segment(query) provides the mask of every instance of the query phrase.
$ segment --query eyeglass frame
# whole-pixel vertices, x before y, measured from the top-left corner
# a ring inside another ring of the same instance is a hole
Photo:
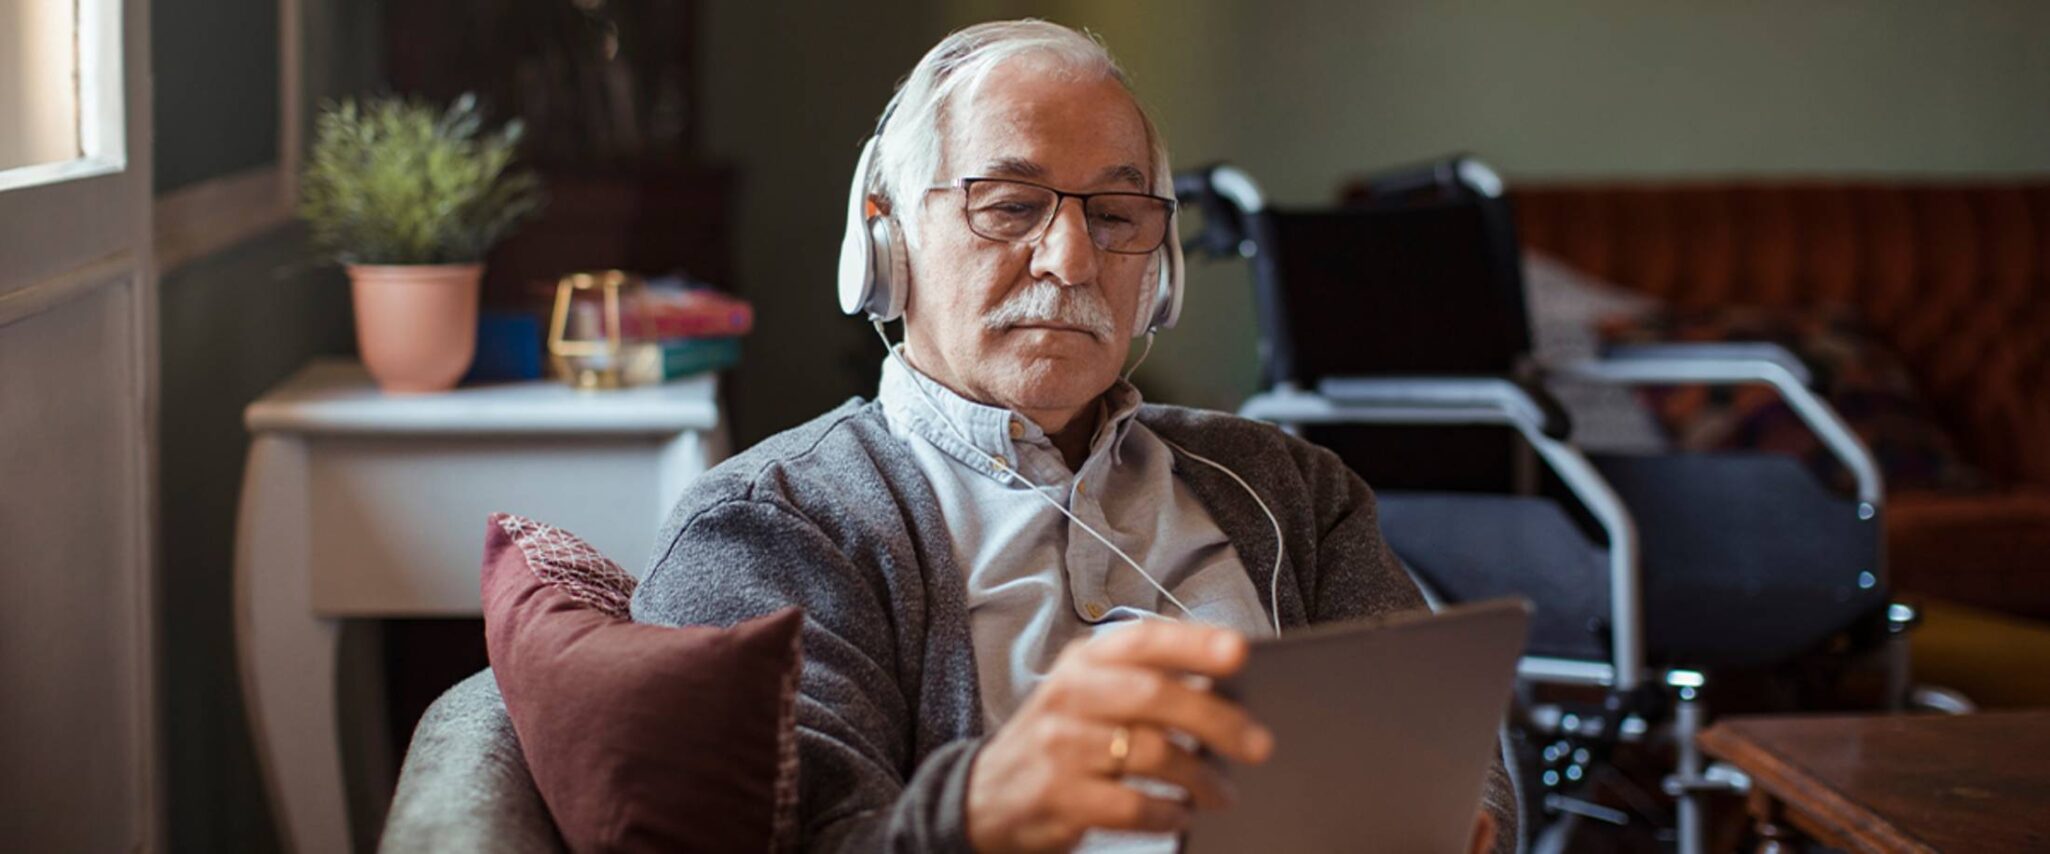
[[[1080,200],[1086,220],[1088,202],[1092,198],[1102,196],[1137,196],[1161,202],[1167,206],[1167,220],[1158,243],[1149,249],[1133,251],[1112,249],[1097,244],[1092,235],[1091,244],[1102,251],[1123,255],[1146,255],[1159,250],[1174,235],[1174,219],[1179,207],[1178,200],[1144,192],[1120,190],[1079,193],[1066,191],[1031,181],[991,176],[973,176],[959,178],[949,183],[931,185],[926,189],[927,193],[957,189],[962,191],[962,215],[971,232],[982,239],[1010,243],[1033,243],[1044,238],[1068,198]],[[1011,240],[990,237],[974,230],[973,221],[966,208],[969,191],[974,184],[983,182],[1002,182],[1036,188],[1053,193],[1057,197],[1046,218],[1030,232],[1030,236]]]

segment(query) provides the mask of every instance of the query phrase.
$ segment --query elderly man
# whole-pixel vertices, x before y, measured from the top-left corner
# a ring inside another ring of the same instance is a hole
[[[1146,404],[1120,374],[1130,340],[1160,324],[1175,264],[1166,149],[1111,58],[1093,39],[1050,23],[1027,21],[978,25],[949,36],[924,57],[895,96],[857,174],[852,275],[866,286],[899,292],[857,296],[879,320],[901,305],[905,344],[886,356],[876,402],[852,401],[731,459],[698,481],[671,517],[658,558],[632,603],[637,620],[669,624],[730,624],[794,604],[805,610],[799,704],[800,820],[806,849],[1007,851],[1171,844],[1192,811],[1229,805],[1231,786],[1192,746],[1247,764],[1265,760],[1275,736],[1188,676],[1228,676],[1246,659],[1246,638],[1300,625],[1423,607],[1379,535],[1371,491],[1333,455],[1266,426],[1226,415]],[[1474,845],[1514,849],[1514,806],[1498,767],[1478,816]]]

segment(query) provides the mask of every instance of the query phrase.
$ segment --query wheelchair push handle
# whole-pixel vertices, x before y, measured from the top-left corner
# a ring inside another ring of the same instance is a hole
[[[1427,162],[1396,168],[1369,176],[1355,185],[1350,201],[1357,205],[1407,204],[1421,196],[1460,199],[1502,197],[1505,183],[1492,168],[1470,154],[1460,153]]]
[[[1183,211],[1194,210],[1200,213],[1201,230],[1183,241],[1184,251],[1191,254],[1200,254],[1213,258],[1238,257],[1248,237],[1244,210],[1218,189],[1220,173],[1237,172],[1225,163],[1213,163],[1191,170],[1177,172],[1174,177],[1175,191]]]

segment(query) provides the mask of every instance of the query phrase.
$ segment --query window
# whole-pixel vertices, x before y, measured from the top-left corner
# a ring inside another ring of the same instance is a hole
[[[0,0],[0,191],[119,171],[125,167],[119,0]]]

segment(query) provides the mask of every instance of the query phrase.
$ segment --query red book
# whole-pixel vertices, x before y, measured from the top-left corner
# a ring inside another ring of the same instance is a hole
[[[752,330],[753,310],[747,301],[706,288],[692,288],[681,290],[649,290],[636,305],[626,306],[621,319],[623,336],[636,340],[740,336]]]

